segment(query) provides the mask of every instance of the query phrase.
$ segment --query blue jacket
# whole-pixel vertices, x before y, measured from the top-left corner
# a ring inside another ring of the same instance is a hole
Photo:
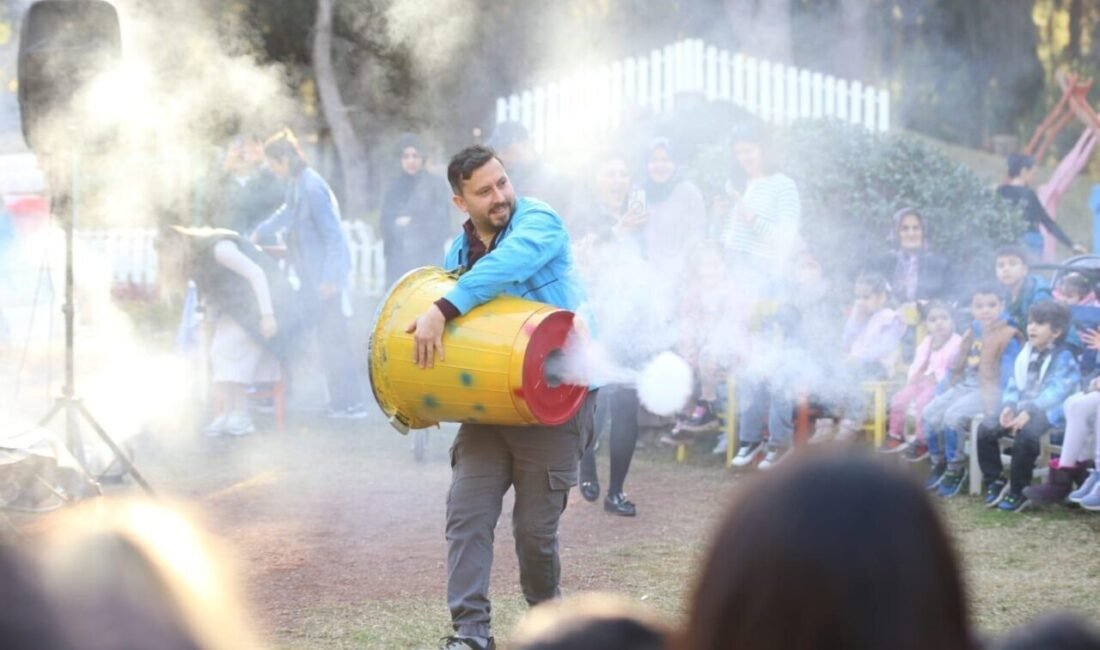
[[[1012,406],[1021,411],[1031,407],[1044,412],[1051,425],[1058,426],[1064,422],[1063,402],[1077,390],[1081,377],[1077,361],[1070,349],[1060,343],[1046,359],[1041,367],[1038,380],[1040,384],[1038,394],[1031,400],[1022,400],[1022,395],[1027,387],[1029,361],[1032,350],[1031,344],[1027,342],[1016,359],[1013,373],[1003,394],[1003,405]]]
[[[583,306],[585,295],[576,273],[568,234],[559,215],[548,205],[536,199],[522,197],[517,200],[516,209],[503,231],[498,235],[493,249],[459,277],[457,285],[443,297],[463,314],[503,293],[553,305],[560,308],[576,311]],[[444,267],[451,270],[467,266],[470,248],[464,231],[455,239],[445,257]]]
[[[1044,279],[1035,275],[1028,275],[1023,282],[1016,300],[1012,300],[1011,294],[1007,291],[1003,295],[1010,323],[1026,334],[1029,310],[1032,305],[1039,302],[1053,299],[1052,292]]]
[[[301,282],[301,290],[313,293],[322,284],[330,284],[341,290],[346,288],[352,266],[349,246],[342,229],[338,203],[329,186],[317,172],[307,167],[299,173],[288,188],[285,203],[271,216],[256,227],[255,235],[259,240],[271,239],[276,232],[285,230],[289,260]]]

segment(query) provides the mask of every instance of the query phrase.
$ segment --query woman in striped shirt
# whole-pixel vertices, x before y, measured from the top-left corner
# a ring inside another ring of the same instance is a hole
[[[725,227],[724,242],[734,256],[736,264],[746,270],[774,277],[775,271],[790,260],[800,244],[801,203],[797,187],[791,178],[775,170],[769,155],[771,149],[766,132],[757,126],[738,131],[734,138],[734,150],[738,162],[748,179],[744,192],[737,192],[731,186],[728,190],[734,202],[732,213]]]

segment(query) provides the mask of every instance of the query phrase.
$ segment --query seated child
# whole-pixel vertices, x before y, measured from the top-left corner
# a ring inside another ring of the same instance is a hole
[[[697,280],[687,287],[681,300],[679,353],[692,367],[698,382],[698,398],[679,416],[670,441],[679,444],[678,433],[682,431],[704,431],[717,429],[721,426],[716,405],[718,400],[718,385],[724,378],[732,357],[745,351],[736,348],[747,344],[742,319],[747,309],[724,262],[723,250],[717,243],[706,242],[697,247],[693,258],[697,260]]]
[[[1028,312],[1027,343],[1016,359],[1013,371],[1002,397],[1003,407],[996,422],[985,421],[979,428],[977,444],[978,461],[982,472],[986,504],[1008,512],[1020,511],[1028,505],[1022,490],[1031,483],[1033,469],[1040,450],[1040,437],[1052,427],[1064,422],[1063,403],[1075,391],[1080,379],[1079,367],[1072,350],[1065,345],[1065,336],[1069,329],[1070,317],[1068,308],[1051,300],[1035,303]],[[999,439],[1004,437],[1013,438],[1010,479],[1004,478]]]
[[[751,353],[744,356],[745,361],[738,376],[739,440],[740,446],[731,464],[736,467],[747,467],[761,454],[766,454],[758,467],[766,470],[786,457],[792,444],[796,390],[818,393],[825,382],[825,370],[836,365],[831,360],[836,356],[835,341],[839,334],[843,306],[835,300],[820,262],[811,250],[803,250],[796,256],[793,274],[793,284],[790,300],[776,309],[773,315],[762,322]],[[762,442],[765,429],[768,433],[767,446]]]
[[[841,441],[852,440],[860,430],[865,406],[862,384],[867,381],[884,379],[893,375],[899,355],[899,346],[906,327],[898,314],[888,306],[890,290],[887,280],[879,273],[867,272],[858,277],[854,287],[855,299],[842,335],[842,344],[846,357],[840,370],[845,379],[836,383],[840,388],[839,407],[842,414],[836,438]],[[822,442],[830,436],[828,428],[818,428],[810,441],[814,443]]]
[[[1028,313],[1031,305],[1043,300],[1052,300],[1052,294],[1047,284],[1041,277],[1029,274],[1028,254],[1021,246],[1006,246],[999,249],[996,254],[995,269],[996,277],[1002,288],[1009,323],[1021,331],[1026,329]]]
[[[1054,294],[1055,299],[1064,304],[1070,306],[1093,307],[1100,306],[1097,300],[1091,283],[1082,273],[1070,272],[1061,279]]]
[[[937,389],[937,394],[923,410],[922,417],[925,439],[931,461],[931,470],[925,487],[930,490],[938,489],[940,495],[947,497],[957,494],[967,476],[967,462],[958,445],[958,432],[966,432],[972,418],[987,414],[991,417],[999,411],[1001,393],[1011,371],[1012,365],[1020,348],[1018,331],[1007,323],[1002,316],[1004,304],[999,291],[993,287],[981,287],[973,292],[970,305],[972,324],[962,337],[959,352],[946,377]],[[920,450],[915,446],[907,450],[907,460],[921,459]]]
[[[901,453],[912,444],[919,448],[911,455],[914,459],[927,457],[927,446],[924,441],[921,413],[935,395],[936,386],[945,378],[949,367],[957,355],[962,338],[955,330],[954,320],[950,308],[942,302],[932,302],[923,308],[924,322],[927,332],[917,349],[908,373],[907,383],[891,400],[889,416],[888,435],[881,450],[885,453]],[[914,407],[916,440],[907,443],[904,433],[907,410]]]
[[[1095,455],[1087,449],[1090,436],[1094,434],[1100,407],[1100,373],[1096,373],[1082,382],[1083,390],[1070,396],[1063,405],[1065,428],[1060,457],[1052,461],[1046,483],[1041,485],[1024,487],[1023,494],[1031,505],[1046,505],[1060,502],[1067,498],[1087,509],[1100,510],[1100,490],[1095,489],[1100,480],[1100,474],[1096,474],[1094,459],[1100,459],[1100,442],[1098,442]],[[1100,441],[1100,435],[1095,440]]]

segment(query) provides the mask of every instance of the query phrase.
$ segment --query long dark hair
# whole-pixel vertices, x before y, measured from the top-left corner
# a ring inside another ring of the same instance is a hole
[[[720,527],[697,578],[688,623],[678,646],[688,650],[913,650],[968,650],[973,647],[969,636],[967,605],[955,556],[938,517],[923,490],[912,479],[872,460],[826,454],[792,461],[742,490]]]
[[[292,176],[295,176],[308,166],[308,161],[301,149],[298,140],[290,128],[284,128],[268,138],[264,144],[265,155],[273,159],[287,159]]]

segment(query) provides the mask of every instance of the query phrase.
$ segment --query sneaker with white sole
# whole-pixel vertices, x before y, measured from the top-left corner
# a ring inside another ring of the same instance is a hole
[[[241,436],[251,434],[256,430],[253,422],[247,411],[234,411],[228,415],[223,432],[228,435],[237,436]]]
[[[836,432],[836,427],[835,423],[832,419],[822,418],[815,421],[814,432],[807,442],[810,444],[821,444],[832,440]]]
[[[1100,511],[1100,484],[1097,484],[1093,489],[1091,493],[1077,502],[1083,509],[1091,511]]]
[[[762,442],[759,441],[755,442],[745,442],[741,444],[737,453],[731,461],[731,465],[735,467],[745,467],[751,464],[764,450],[764,446]]]
[[[728,445],[728,438],[724,435],[719,436],[715,445],[711,452],[714,455],[725,455],[727,451]]]
[[[789,448],[777,448],[770,448],[762,461],[759,463],[758,468],[762,470],[766,470],[776,466],[778,464],[789,454]]]
[[[230,414],[229,412],[223,412],[217,416],[202,430],[205,435],[213,437],[222,435],[225,431],[226,427],[226,423]]]
[[[1100,482],[1100,470],[1094,469],[1088,470],[1088,475],[1086,479],[1079,488],[1068,495],[1068,500],[1074,503],[1079,503],[1091,494]]]

